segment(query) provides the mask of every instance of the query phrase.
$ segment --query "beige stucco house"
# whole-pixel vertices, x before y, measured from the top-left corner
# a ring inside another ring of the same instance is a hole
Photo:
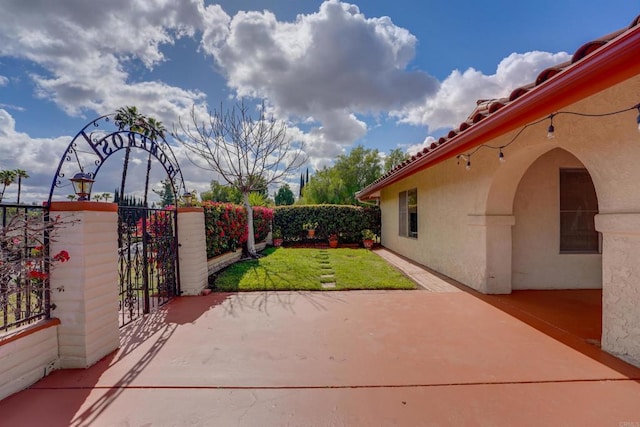
[[[507,293],[519,289],[558,289],[603,288],[603,323],[602,348],[640,366],[640,135],[638,122],[640,110],[640,28],[637,17],[628,28],[586,44],[576,51],[571,61],[543,71],[534,83],[514,90],[509,98],[481,101],[466,122],[356,194],[360,200],[377,201],[382,209],[382,244],[386,247],[484,293]],[[546,137],[552,123],[554,139]]]

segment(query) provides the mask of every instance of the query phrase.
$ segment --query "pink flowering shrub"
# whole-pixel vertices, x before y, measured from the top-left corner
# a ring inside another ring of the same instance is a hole
[[[246,212],[243,206],[228,203],[204,201],[202,205],[204,209],[205,221],[207,257],[211,258],[224,253],[234,251],[242,246],[247,239],[247,217]]]

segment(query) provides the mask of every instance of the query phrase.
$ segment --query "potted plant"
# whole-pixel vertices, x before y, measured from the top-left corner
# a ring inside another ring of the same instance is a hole
[[[335,233],[331,233],[328,240],[329,242],[329,246],[332,248],[336,248],[338,245],[338,235]]]
[[[313,238],[315,235],[315,231],[318,226],[318,222],[308,222],[303,224],[303,229],[307,231],[308,238]]]
[[[369,229],[365,229],[362,231],[363,243],[363,244],[366,249],[371,249],[373,246],[376,235]]]
[[[272,240],[274,247],[278,247],[282,246],[283,240],[281,229],[277,228],[273,230],[272,235]]]

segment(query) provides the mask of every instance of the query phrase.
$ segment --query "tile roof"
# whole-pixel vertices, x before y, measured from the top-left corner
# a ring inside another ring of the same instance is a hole
[[[451,140],[515,101],[532,90],[544,85],[554,77],[624,33],[640,24],[640,14],[627,27],[586,43],[577,49],[573,55],[571,60],[555,65],[544,70],[539,74],[535,81],[523,86],[514,89],[508,97],[495,99],[478,100],[475,109],[471,112],[466,120],[443,136],[407,160],[388,171],[375,181],[360,191],[356,195],[367,195],[373,191],[367,191],[379,186],[380,182],[392,180],[396,175],[400,175],[408,166],[412,165],[429,153],[443,145],[447,145]]]

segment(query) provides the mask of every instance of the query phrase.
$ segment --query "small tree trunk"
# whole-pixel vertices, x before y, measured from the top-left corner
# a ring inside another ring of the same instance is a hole
[[[152,158],[151,157],[151,153],[149,153],[148,158],[146,174],[145,185],[144,195],[144,199],[143,204],[144,202],[144,207],[148,207],[148,190],[149,182],[151,167]]]
[[[255,248],[255,242],[253,220],[253,214],[252,207],[249,201],[249,192],[243,192],[243,199],[244,205],[247,211],[247,222],[248,230],[247,249],[248,255],[254,258],[258,256]]]
[[[21,180],[22,176],[20,175],[18,175],[18,187],[17,200],[17,204],[20,204],[21,188]]]
[[[123,166],[123,170],[121,184],[120,193],[121,197],[124,197],[124,193],[126,180],[128,166],[131,148],[127,147],[125,152],[125,156]]]

